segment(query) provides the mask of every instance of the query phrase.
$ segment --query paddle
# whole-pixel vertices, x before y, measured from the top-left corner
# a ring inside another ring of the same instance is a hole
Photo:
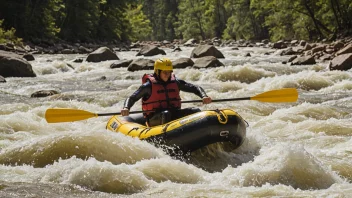
[[[283,102],[296,102],[298,98],[298,93],[296,89],[294,88],[284,88],[286,89],[274,90],[265,92],[252,97],[235,98],[223,99],[212,100],[212,102],[220,102],[229,101],[248,100],[256,100],[262,102],[280,103]],[[189,101],[182,101],[182,103],[187,103],[202,102],[202,100],[193,100]]]
[[[98,114],[90,112],[84,110],[74,109],[57,108],[53,109],[47,109],[45,115],[46,121],[49,123],[68,122],[83,120],[94,117],[105,116],[119,115],[121,113],[100,113]],[[128,113],[131,113],[129,114],[142,113],[146,111],[144,111],[133,111]]]
[[[83,120],[94,117],[103,116],[107,116],[118,115],[121,113],[104,113],[98,114],[90,112],[84,110],[72,109],[66,109],[59,108],[55,109],[47,109],[45,116],[47,123],[69,122]],[[224,99],[212,100],[212,102],[234,101],[241,100],[256,100],[262,102],[270,102],[274,103],[287,102],[293,102],[297,101],[298,97],[298,93],[296,89],[292,88],[288,88],[286,89],[274,90],[262,93],[252,97],[234,98]],[[182,103],[202,102],[202,100],[193,100],[191,101],[182,101]],[[132,114],[142,113],[146,111],[133,111],[128,113]]]

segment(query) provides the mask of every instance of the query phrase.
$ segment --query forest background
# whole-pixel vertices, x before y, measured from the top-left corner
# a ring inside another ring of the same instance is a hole
[[[90,42],[116,42],[156,40],[160,41],[164,40],[185,39],[195,38],[201,40],[214,38],[255,40],[270,39],[270,41],[299,39],[310,40],[319,40],[326,39],[333,40],[340,36],[350,36],[352,32],[352,0],[347,0],[0,0],[0,43],[12,42],[17,43],[24,41],[38,43],[45,41]]]

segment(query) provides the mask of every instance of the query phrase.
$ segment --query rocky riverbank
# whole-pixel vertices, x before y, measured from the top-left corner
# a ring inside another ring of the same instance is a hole
[[[219,67],[224,65],[220,60],[225,57],[217,48],[230,47],[235,51],[241,48],[254,47],[270,48],[282,56],[288,56],[287,64],[294,65],[308,65],[315,64],[319,62],[329,61],[329,70],[348,70],[352,68],[352,38],[346,38],[332,42],[326,43],[310,43],[304,40],[280,41],[272,43],[267,40],[260,42],[253,42],[241,40],[237,41],[231,40],[224,41],[215,37],[213,40],[198,41],[193,38],[184,43],[180,40],[155,42],[139,42],[130,44],[126,43],[118,43],[86,44],[52,43],[44,42],[36,45],[31,43],[26,44],[23,46],[16,46],[9,44],[0,44],[0,82],[6,82],[5,77],[37,77],[31,67],[30,61],[34,60],[34,54],[85,54],[86,58],[76,59],[75,62],[99,62],[109,60],[117,60],[109,67],[112,68],[126,67],[128,71],[135,71],[139,70],[152,69],[154,61],[148,58],[138,58],[131,60],[120,60],[116,53],[120,51],[137,51],[136,56],[149,57],[161,54],[167,56],[163,49],[170,48],[174,51],[181,51],[183,47],[194,47],[190,58],[181,58],[173,61],[175,68],[184,68],[188,67],[199,68]],[[242,56],[252,56],[248,52]]]

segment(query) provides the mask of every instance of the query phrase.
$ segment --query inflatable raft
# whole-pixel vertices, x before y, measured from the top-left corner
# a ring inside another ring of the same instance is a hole
[[[237,148],[242,144],[246,136],[246,124],[239,114],[232,110],[225,109],[223,110],[210,110],[198,112],[170,122],[162,125],[152,127],[148,127],[144,125],[137,119],[131,116],[119,116],[117,115],[110,118],[107,124],[107,129],[112,131],[121,133],[133,137],[137,137],[142,140],[145,140],[179,149],[184,152],[190,152],[211,144],[219,142],[230,142]]]

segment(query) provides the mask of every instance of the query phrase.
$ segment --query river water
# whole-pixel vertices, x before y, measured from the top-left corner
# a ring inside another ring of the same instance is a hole
[[[86,55],[37,55],[31,63],[36,74],[37,78],[6,78],[7,82],[0,85],[0,197],[241,197],[352,197],[352,71],[327,71],[328,62],[307,66],[291,66],[281,63],[290,57],[280,56],[273,49],[257,48],[242,48],[236,51],[229,48],[217,48],[225,55],[226,59],[220,59],[226,66],[202,70],[188,69],[178,69],[174,71],[177,77],[198,85],[202,86],[213,99],[220,99],[253,96],[269,90],[285,88],[297,88],[299,92],[299,101],[294,103],[264,103],[256,101],[244,101],[213,103],[206,105],[185,103],[184,107],[198,107],[204,110],[227,108],[236,110],[249,124],[247,131],[247,138],[241,148],[235,149],[229,144],[217,144],[198,150],[186,159],[173,158],[152,144],[106,130],[105,126],[109,117],[101,117],[72,122],[48,124],[43,116],[47,108],[68,108],[85,110],[96,113],[106,113],[119,112],[125,99],[141,85],[141,76],[148,71],[128,72],[126,68],[110,69],[111,61],[96,63],[73,63],[72,60]],[[169,49],[164,49],[171,61],[181,57],[189,57],[193,48],[182,48],[182,52],[173,52]],[[44,98],[30,98],[31,93],[40,90],[56,90],[62,94]],[[136,59],[135,52],[117,52],[120,59]],[[199,99],[194,95],[182,92],[181,97],[185,100]],[[132,110],[140,110],[140,103],[136,103]],[[244,57],[247,52],[251,53],[251,57]],[[161,56],[149,57],[154,60]]]

